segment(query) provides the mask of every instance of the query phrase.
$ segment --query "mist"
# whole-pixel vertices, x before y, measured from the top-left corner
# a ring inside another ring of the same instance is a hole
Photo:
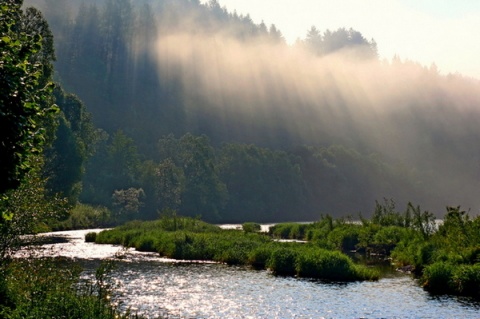
[[[300,45],[289,46],[282,43],[272,43],[266,38],[259,38],[249,41],[238,40],[221,31],[211,34],[177,32],[160,36],[155,46],[155,54],[160,69],[176,72],[182,80],[183,95],[186,101],[188,120],[193,126],[199,114],[205,113],[216,118],[216,126],[223,127],[222,131],[231,132],[240,142],[251,143],[259,140],[270,146],[280,139],[285,144],[331,145],[340,144],[369,153],[376,153],[392,162],[409,168],[413,174],[421,175],[423,186],[435,197],[436,205],[429,200],[432,209],[440,211],[447,205],[460,205],[476,214],[479,209],[479,161],[478,128],[480,93],[478,81],[457,75],[440,75],[435,66],[425,67],[410,61],[403,61],[398,58],[388,61],[358,57],[354,50],[342,50],[320,57],[313,55]],[[208,128],[214,136],[216,128]]]
[[[204,5],[195,0],[133,1],[84,0],[84,6],[75,1],[53,0],[29,0],[41,7],[54,31],[59,59],[56,66],[61,81],[82,99],[92,113],[95,124],[111,134],[121,129],[134,139],[140,150],[146,157],[158,160],[154,146],[162,136],[172,133],[178,137],[189,132],[198,135],[205,134],[218,149],[225,143],[245,143],[289,152],[303,145],[324,148],[334,145],[348,148],[394,167],[408,178],[409,184],[380,192],[378,186],[371,189],[367,201],[374,205],[373,199],[392,198],[401,200],[403,206],[410,200],[440,217],[445,211],[445,206],[459,206],[477,215],[480,210],[480,142],[480,81],[457,74],[441,74],[435,65],[427,66],[397,57],[382,61],[375,55],[377,43],[363,38],[360,32],[351,29],[325,30],[321,25],[306,31],[294,45],[287,44],[275,26],[257,25],[249,17],[228,12],[214,0]],[[383,183],[376,177],[369,182]],[[367,180],[361,187],[369,189]],[[351,197],[338,200],[348,202]],[[336,199],[342,195],[332,194]]]

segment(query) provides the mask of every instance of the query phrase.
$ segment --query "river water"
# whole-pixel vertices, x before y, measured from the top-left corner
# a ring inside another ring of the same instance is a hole
[[[50,256],[63,256],[77,259],[86,265],[85,276],[90,276],[102,259],[111,258],[116,260],[114,269],[110,275],[116,289],[116,294],[111,298],[124,310],[128,308],[149,318],[186,318],[190,319],[211,318],[420,318],[471,318],[480,319],[480,303],[464,298],[449,296],[431,296],[416,284],[415,280],[408,275],[393,273],[376,282],[360,282],[344,284],[330,283],[312,280],[273,276],[270,272],[253,270],[245,267],[236,267],[212,263],[190,263],[161,258],[154,254],[137,252],[131,249],[126,250],[116,246],[85,243],[84,236],[87,231],[72,231],[46,234],[46,236],[62,237],[66,240],[53,244],[43,245],[37,255]]]

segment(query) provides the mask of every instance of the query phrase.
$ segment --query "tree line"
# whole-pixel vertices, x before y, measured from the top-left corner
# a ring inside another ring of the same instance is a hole
[[[298,147],[289,151],[280,151],[248,144],[227,143],[215,148],[207,137],[187,134],[177,138],[170,134],[162,138],[152,147],[156,157],[147,159],[139,153],[134,141],[121,130],[97,144],[97,151],[87,165],[80,202],[109,207],[117,221],[136,219],[154,219],[163,214],[168,214],[174,211],[184,216],[199,216],[203,219],[216,222],[239,222],[250,220],[267,222],[297,219],[302,220],[314,220],[322,213],[337,213],[346,214],[362,212],[369,214],[369,208],[378,196],[392,197],[406,201],[411,192],[398,192],[398,184],[410,188],[414,179],[406,174],[404,168],[390,165],[377,155],[366,155],[339,145],[327,147]]]

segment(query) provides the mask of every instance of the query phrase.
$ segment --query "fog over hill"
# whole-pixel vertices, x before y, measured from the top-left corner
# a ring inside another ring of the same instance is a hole
[[[403,202],[409,200],[441,216],[446,205],[461,206],[477,215],[480,209],[480,81],[458,75],[441,75],[434,66],[426,66],[396,58],[390,61],[380,61],[376,56],[376,47],[383,44],[363,38],[360,32],[351,29],[323,30],[321,25],[305,31],[306,36],[294,45],[287,45],[276,27],[254,24],[249,17],[228,12],[213,1],[205,6],[194,0],[132,1],[99,1],[30,0],[44,12],[54,32],[57,50],[57,77],[65,87],[79,96],[93,115],[96,124],[111,134],[120,129],[133,138],[140,152],[148,159],[158,160],[162,158],[153,147],[162,136],[172,133],[179,137],[188,132],[196,135],[205,134],[216,149],[224,143],[244,143],[290,152],[303,145],[321,148],[338,145],[358,152],[374,161],[384,163],[408,180],[408,184],[383,186],[382,173],[376,172],[375,180],[356,184],[359,189],[373,185],[376,192],[356,202],[358,209],[348,206],[326,206],[322,209],[329,212],[340,207],[349,213],[368,210],[374,205],[373,199],[391,197]],[[330,196],[337,202],[353,200],[331,185],[323,185],[331,190]],[[337,157],[328,164],[341,167],[341,158]],[[311,185],[322,187],[321,181]]]

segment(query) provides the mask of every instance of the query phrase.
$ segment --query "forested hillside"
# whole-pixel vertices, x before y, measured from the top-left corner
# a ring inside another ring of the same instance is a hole
[[[441,215],[446,205],[460,205],[476,214],[479,209],[480,159],[480,85],[478,81],[457,75],[441,75],[434,65],[427,67],[397,58],[387,61],[378,59],[376,42],[351,29],[321,30],[321,25],[306,30],[305,37],[288,46],[275,25],[255,24],[249,17],[226,11],[214,0],[205,5],[196,0],[83,0],[29,0],[46,15],[54,35],[56,50],[55,77],[68,92],[74,92],[92,115],[93,123],[102,131],[94,131],[84,113],[82,138],[75,132],[74,117],[69,118],[69,134],[77,135],[78,147],[68,154],[79,160],[93,154],[84,172],[82,186],[78,182],[82,171],[70,172],[71,181],[49,182],[73,200],[110,207],[120,220],[135,218],[155,218],[159,211],[175,210],[184,215],[201,215],[208,220],[239,221],[311,220],[323,213],[340,215],[372,212],[376,200],[392,198],[401,205],[410,201]],[[68,103],[68,96],[58,91],[57,99]]]

